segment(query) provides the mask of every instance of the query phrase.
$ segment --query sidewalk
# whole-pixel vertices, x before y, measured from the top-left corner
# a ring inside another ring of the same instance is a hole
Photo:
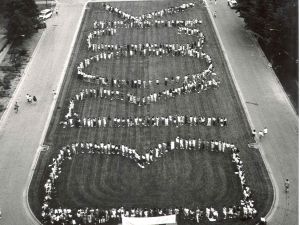
[[[28,64],[25,75],[14,95],[13,101],[18,101],[20,106],[18,114],[15,114],[11,106],[8,110],[6,118],[0,123],[0,178],[1,182],[0,189],[0,206],[2,213],[2,217],[0,224],[11,225],[29,225],[38,224],[28,209],[26,198],[26,193],[29,183],[29,178],[33,171],[32,166],[36,156],[40,144],[41,138],[50,110],[53,101],[52,90],[57,88],[59,82],[64,75],[63,70],[67,63],[67,58],[79,19],[83,4],[74,4],[70,5],[61,3],[59,16],[54,16],[47,21],[47,28],[42,36],[29,64]],[[36,105],[30,105],[25,102],[25,95],[28,93],[37,96],[38,102]]]
[[[269,130],[269,134],[260,142],[260,151],[272,180],[275,192],[274,206],[267,216],[267,222],[271,225],[298,225],[298,151],[299,147],[298,142],[298,118],[288,98],[276,76],[273,70],[268,67],[268,62],[257,42],[251,34],[245,30],[243,21],[235,12],[227,6],[227,1],[217,1],[217,5],[212,1],[208,1],[208,9],[212,12],[216,11],[218,16],[214,19],[219,36],[229,62],[229,67],[232,69],[233,77],[249,118],[251,126],[257,130],[261,130],[266,126]],[[283,184],[287,177],[291,182],[291,186],[289,194],[285,194]]]

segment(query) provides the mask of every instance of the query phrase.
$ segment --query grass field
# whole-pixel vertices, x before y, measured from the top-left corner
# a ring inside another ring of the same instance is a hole
[[[273,197],[272,187],[265,167],[258,151],[246,147],[251,142],[250,129],[229,73],[209,17],[203,5],[197,4],[194,8],[178,14],[166,16],[164,20],[200,18],[204,22],[199,27],[206,37],[204,51],[212,57],[216,72],[221,80],[220,88],[196,94],[183,95],[171,100],[140,107],[122,102],[90,99],[79,104],[75,112],[87,117],[110,116],[126,117],[131,116],[162,116],[178,114],[212,116],[223,116],[228,118],[227,128],[199,126],[195,127],[185,126],[178,128],[171,127],[121,128],[105,128],[101,129],[79,128],[62,128],[59,124],[66,113],[69,99],[81,90],[96,85],[77,80],[76,67],[86,57],[95,54],[87,50],[86,36],[93,28],[93,20],[119,20],[115,15],[107,12],[97,2],[88,5],[64,82],[45,142],[50,147],[49,151],[41,153],[30,189],[29,200],[33,211],[39,219],[43,190],[43,185],[48,175],[47,166],[59,147],[78,141],[107,142],[132,146],[142,153],[150,147],[179,136],[187,138],[192,137],[210,140],[221,140],[233,143],[240,149],[246,173],[247,182],[251,188],[259,215],[255,220],[243,221],[242,224],[254,224],[260,216],[265,215],[270,207]],[[123,206],[152,207],[168,207],[172,206],[205,207],[213,206],[219,208],[236,204],[241,198],[241,188],[229,155],[206,152],[190,152],[186,151],[173,153],[143,170],[131,162],[122,158],[103,156],[80,155],[65,164],[59,179],[58,193],[53,201],[53,206],[76,207],[98,207],[103,208]],[[123,58],[103,61],[92,66],[91,71],[97,74],[120,79],[127,78],[144,80],[196,73],[205,69],[205,65],[197,60],[187,57],[142,57],[136,56],[131,58]],[[196,40],[191,36],[179,35],[175,28],[152,28],[150,29],[120,29],[115,36],[103,36],[98,42],[107,43],[189,43]],[[133,15],[137,15],[178,5],[185,1],[140,2],[115,2],[109,4]],[[241,224],[241,221],[230,220],[219,224]],[[138,94],[146,94],[152,90],[132,90]]]

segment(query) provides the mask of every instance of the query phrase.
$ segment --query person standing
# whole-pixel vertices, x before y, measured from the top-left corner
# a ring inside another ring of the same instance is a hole
[[[290,183],[288,179],[286,179],[284,184],[285,188],[285,189],[286,194],[289,190]]]
[[[53,97],[57,96],[56,95],[56,92],[53,88],[52,93]]]
[[[26,99],[29,104],[29,101],[30,95],[28,94],[26,94]]]
[[[256,134],[256,130],[254,128],[252,131],[252,136],[255,141]]]
[[[264,135],[264,132],[263,131],[259,131],[258,134],[260,140]]]
[[[33,96],[29,95],[28,100],[29,103],[32,103],[32,97]]]
[[[266,126],[263,130],[264,137],[268,132],[268,130]]]
[[[15,102],[14,108],[16,114],[18,112],[19,106],[17,102]]]
[[[37,103],[37,100],[36,95],[35,97],[34,95],[32,99],[34,103]]]

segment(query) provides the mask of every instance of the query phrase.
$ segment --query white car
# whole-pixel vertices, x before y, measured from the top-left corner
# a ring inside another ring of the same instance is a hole
[[[237,7],[237,1],[235,0],[228,0],[228,4],[230,8],[234,8]]]
[[[54,12],[50,9],[45,9],[41,11],[39,17],[40,20],[43,21],[51,17],[53,13]]]

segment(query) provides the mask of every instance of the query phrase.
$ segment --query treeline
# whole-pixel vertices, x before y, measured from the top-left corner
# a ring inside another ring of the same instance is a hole
[[[37,6],[34,0],[1,0],[0,9],[0,13],[2,13],[7,21],[6,24],[7,36],[8,40],[14,40],[25,36],[29,36],[34,33],[38,23],[39,23],[37,17],[39,13]]]
[[[297,83],[298,79],[298,0],[238,0],[238,5],[237,10],[240,14],[240,16],[244,18],[247,28],[254,32],[258,38],[260,44],[272,66],[281,81],[289,82],[289,80],[293,79],[296,87],[290,87],[294,84],[288,84],[289,88],[294,88],[297,93],[292,93],[290,94],[297,98],[294,102],[298,102],[298,87]]]

